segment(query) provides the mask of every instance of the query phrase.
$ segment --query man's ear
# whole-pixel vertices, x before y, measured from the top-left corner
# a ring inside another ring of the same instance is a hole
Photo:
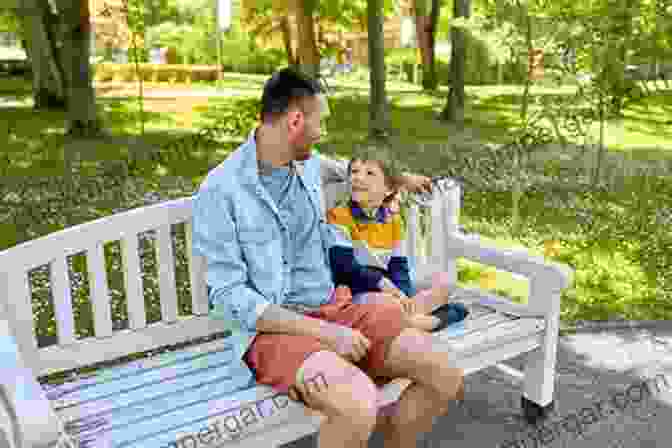
[[[287,113],[287,122],[288,130],[294,129],[300,126],[303,119],[303,114],[300,109],[296,108],[290,109]]]

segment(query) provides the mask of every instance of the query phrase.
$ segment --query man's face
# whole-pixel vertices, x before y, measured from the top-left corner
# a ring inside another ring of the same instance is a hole
[[[294,149],[294,159],[298,161],[308,160],[311,156],[311,150],[313,145],[319,142],[321,133],[321,103],[317,97],[307,97],[296,107],[289,111],[288,116],[288,134],[290,146]]]

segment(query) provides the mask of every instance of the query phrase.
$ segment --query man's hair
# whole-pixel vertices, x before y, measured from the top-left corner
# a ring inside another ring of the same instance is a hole
[[[263,122],[272,122],[279,116],[287,112],[293,104],[297,104],[301,109],[302,105],[301,102],[304,98],[316,96],[323,92],[318,82],[294,69],[290,68],[285,68],[275,73],[265,84],[261,101],[261,106],[260,117]]]

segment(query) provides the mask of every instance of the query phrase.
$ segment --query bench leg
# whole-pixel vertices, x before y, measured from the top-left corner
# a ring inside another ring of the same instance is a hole
[[[559,310],[547,315],[545,332],[543,337],[541,346],[528,354],[524,371],[523,390],[523,396],[521,401],[522,411],[529,424],[534,424],[541,418],[545,418],[554,407],[554,399],[555,373],[557,357],[557,350],[559,331]],[[551,302],[559,301],[559,292],[557,297],[552,297]]]

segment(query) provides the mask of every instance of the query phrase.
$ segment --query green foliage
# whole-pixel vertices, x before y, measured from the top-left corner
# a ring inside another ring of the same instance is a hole
[[[260,105],[260,101],[256,98],[245,98],[243,99],[232,99],[224,103],[219,103],[209,107],[202,115],[202,127],[216,129],[225,135],[231,136],[246,137],[250,130],[255,126],[259,119]]]

